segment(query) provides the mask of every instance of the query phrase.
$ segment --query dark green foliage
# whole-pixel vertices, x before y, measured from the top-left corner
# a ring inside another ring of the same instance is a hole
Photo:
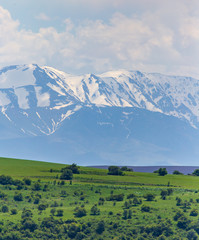
[[[197,209],[193,209],[190,213],[190,216],[198,216],[198,210]]]
[[[24,209],[21,216],[22,219],[27,218],[32,218],[33,214],[31,210],[28,209]]]
[[[40,182],[35,182],[32,189],[35,191],[40,191],[41,190],[41,186]]]
[[[15,193],[14,198],[15,201],[23,201],[23,197],[22,193]]]
[[[133,169],[131,168],[125,167],[127,166],[123,166],[122,168],[121,166],[121,171],[133,171]]]
[[[178,227],[182,229],[187,229],[190,223],[190,220],[185,216],[183,216],[179,218],[177,224]]]
[[[4,213],[9,212],[9,209],[7,205],[3,205],[1,208],[1,211]]]
[[[167,170],[165,169],[167,168],[159,168],[158,172],[159,176],[164,176],[168,174]]]
[[[100,210],[97,206],[96,203],[91,209],[91,213],[89,214],[94,215],[100,215]]]
[[[124,194],[117,194],[113,195],[113,194],[106,198],[107,201],[123,201],[124,197]]]
[[[38,206],[38,210],[41,211],[46,210],[47,207],[49,207],[45,204],[39,204]]]
[[[197,240],[199,237],[197,233],[194,229],[192,229],[188,231],[187,234],[187,239],[190,240]]]
[[[87,213],[85,209],[86,208],[81,208],[77,207],[74,211],[74,215],[75,217],[79,217],[79,218],[87,215]]]
[[[62,209],[58,209],[57,212],[56,216],[61,217],[62,217],[64,212],[63,211]]]
[[[180,218],[183,217],[184,217],[184,213],[180,211],[177,211],[173,218],[175,222],[176,221]]]
[[[123,173],[121,169],[119,167],[115,166],[109,166],[108,169],[108,175],[121,175],[119,176],[123,175]]]
[[[11,213],[12,215],[16,215],[17,213],[17,209],[11,209]]]
[[[105,229],[105,225],[104,221],[100,221],[97,225],[96,231],[98,234],[102,234],[103,233]]]
[[[79,168],[74,162],[73,164],[68,166],[64,168],[63,167],[61,171],[63,172],[67,169],[71,170],[73,174],[79,174],[80,172],[79,173]]]
[[[155,199],[155,195],[151,193],[147,193],[149,194],[145,194],[144,197],[146,200],[147,201],[153,201]]]
[[[137,196],[133,193],[127,195],[127,199],[130,199],[135,197]]]
[[[150,207],[145,205],[144,204],[141,208],[141,211],[144,212],[150,212]]]
[[[176,175],[183,175],[183,173],[182,173],[177,170],[173,171],[173,174]]]
[[[62,173],[60,177],[60,179],[67,180],[72,180],[73,176],[73,174],[71,170],[69,169],[65,169]]]
[[[192,174],[196,176],[199,176],[199,169],[195,169],[193,173]]]
[[[9,176],[1,175],[0,178],[0,184],[3,185],[12,185],[14,181],[13,180],[11,176]]]

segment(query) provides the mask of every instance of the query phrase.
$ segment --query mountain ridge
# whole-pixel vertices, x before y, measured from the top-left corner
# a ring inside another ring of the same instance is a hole
[[[187,77],[168,76],[160,74],[144,73],[137,71],[117,71],[100,74],[89,74],[76,76],[47,66],[41,67],[35,64],[19,65],[7,67],[0,70],[0,151],[4,156],[51,161],[55,159],[59,162],[67,161],[72,163],[74,161],[83,165],[105,164],[128,165],[136,164],[165,165],[185,164],[188,158],[195,166],[199,155],[198,147],[199,141],[199,80]]]

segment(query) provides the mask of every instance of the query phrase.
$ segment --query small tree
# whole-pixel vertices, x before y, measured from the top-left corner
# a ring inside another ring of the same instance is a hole
[[[23,201],[23,197],[22,193],[15,193],[14,198],[15,201]]]
[[[98,206],[95,204],[91,209],[91,215],[100,215],[100,209],[96,207]]]
[[[155,199],[155,195],[151,193],[147,193],[149,194],[144,195],[144,197],[146,200],[147,201],[153,201]]]
[[[60,177],[61,180],[72,180],[73,176],[73,174],[71,170],[69,169],[65,169],[62,173]]]
[[[183,173],[179,172],[181,171],[175,170],[173,172],[174,175],[183,175]]]
[[[103,233],[105,229],[105,225],[104,221],[100,221],[97,226],[96,231],[98,234],[102,234],[102,231]]]
[[[196,176],[199,176],[199,169],[195,169],[193,173],[192,174]]]
[[[109,166],[108,169],[108,175],[124,175],[122,171],[119,167],[115,166]]]
[[[160,168],[158,171],[158,172],[160,176],[164,176],[168,174],[167,170],[165,169],[167,168]]]

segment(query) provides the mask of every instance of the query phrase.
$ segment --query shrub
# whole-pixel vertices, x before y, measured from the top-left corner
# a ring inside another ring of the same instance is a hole
[[[190,213],[190,216],[198,216],[198,210],[197,209],[193,209]]]
[[[100,209],[96,207],[98,206],[96,204],[91,208],[91,212],[90,215],[100,215]]]
[[[107,201],[123,201],[124,197],[124,194],[117,194],[113,195],[113,194],[106,198]]]
[[[108,169],[108,175],[124,175],[122,171],[119,167],[115,166],[109,166]]]
[[[38,206],[38,210],[41,211],[46,210],[47,206],[46,204],[39,204]]]
[[[25,184],[26,185],[30,186],[31,184],[31,179],[27,178],[24,178],[23,180]]]
[[[184,216],[183,216],[179,218],[177,224],[178,227],[183,229],[187,229],[190,222],[190,220],[188,220],[188,218]]]
[[[193,173],[192,174],[196,176],[199,176],[199,169],[195,169]]]
[[[11,213],[12,215],[16,215],[17,213],[17,209],[11,209]]]
[[[177,170],[173,171],[173,174],[176,175],[183,175],[183,173],[182,173]]]
[[[167,168],[159,168],[158,173],[160,176],[164,176],[168,174],[167,170],[165,169]]]
[[[102,234],[102,231],[103,233],[105,229],[105,225],[104,221],[100,221],[97,225],[96,231],[98,234]]]
[[[121,166],[121,171],[132,171],[134,170],[125,166],[123,166],[122,168]]]
[[[33,186],[32,190],[37,191],[41,190],[41,186],[40,182],[35,182]]]
[[[73,174],[71,170],[69,169],[65,169],[62,173],[60,177],[61,180],[72,180],[73,176]]]
[[[14,198],[15,201],[23,201],[23,197],[22,193],[15,193]]]
[[[144,204],[141,208],[141,211],[144,212],[150,212],[150,207],[145,205]]]
[[[135,197],[137,196],[133,193],[127,195],[127,199],[130,199]]]
[[[61,172],[62,170],[62,172],[66,170],[67,169],[71,170],[73,174],[79,174],[80,172],[79,173],[79,168],[74,162],[73,164],[68,166],[64,168],[62,168]]]
[[[144,198],[146,198],[146,201],[153,201],[155,199],[155,195],[151,193],[147,193],[149,194],[144,195]]]
[[[21,216],[22,219],[27,218],[32,218],[33,214],[31,210],[28,209],[24,209]]]
[[[188,231],[187,234],[187,239],[190,240],[197,240],[199,236],[198,235],[196,231],[192,229]]]
[[[1,209],[2,212],[4,213],[9,212],[8,206],[7,205],[3,205]]]
[[[79,208],[79,207],[75,209],[74,216],[77,217],[82,217],[87,215],[87,213],[85,209],[86,208]]]
[[[63,210],[62,209],[58,209],[57,212],[56,216],[61,217],[63,216]]]

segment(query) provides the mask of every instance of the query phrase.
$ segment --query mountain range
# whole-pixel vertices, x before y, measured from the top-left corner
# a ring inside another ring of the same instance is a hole
[[[184,165],[196,165],[199,154],[198,146],[199,142],[199,80],[190,77],[178,76],[171,76],[155,73],[146,73],[138,71],[128,71],[124,70],[107,72],[102,74],[90,74],[75,76],[47,66],[41,67],[36,64],[3,67],[0,71],[0,150],[1,156],[32,159],[68,163],[75,162],[82,165]]]

